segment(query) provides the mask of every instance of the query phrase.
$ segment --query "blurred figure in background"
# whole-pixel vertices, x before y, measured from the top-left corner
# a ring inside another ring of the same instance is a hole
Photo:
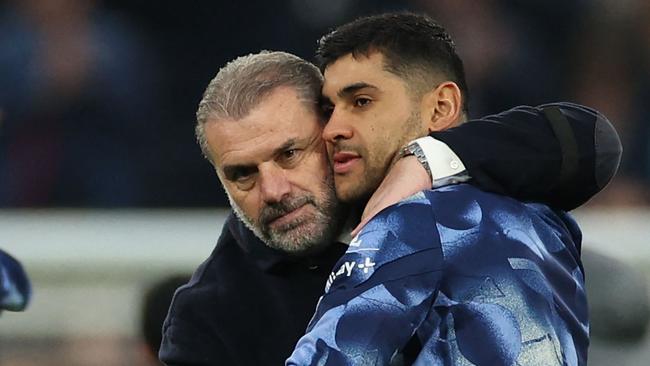
[[[571,73],[567,85],[573,98],[598,108],[612,118],[620,135],[624,148],[620,171],[610,186],[595,200],[594,204],[600,204],[624,206],[650,205],[650,124],[646,121],[650,115],[650,106],[647,102],[650,97],[650,25],[650,6],[647,2],[635,1],[618,2],[606,0],[594,3],[584,18],[574,40],[574,46],[568,56]]]
[[[621,169],[611,185],[593,200],[593,205],[626,206],[650,205],[650,125],[646,121],[650,113],[650,105],[646,102],[650,96],[650,3],[638,0],[625,1],[605,0],[589,2],[577,0],[561,1],[487,0],[478,2],[467,0],[411,0],[412,5],[428,13],[449,27],[450,32],[457,41],[460,55],[466,60],[468,82],[474,86],[470,102],[472,111],[479,114],[491,113],[523,103],[541,104],[565,99],[593,107],[611,118],[621,136],[624,148]],[[553,29],[548,28],[549,18],[553,20]]]
[[[637,342],[642,341],[648,329],[650,317],[650,300],[648,296],[648,285],[643,273],[632,266],[614,258],[589,248],[590,243],[586,243],[582,253],[583,264],[588,278],[586,285],[586,290],[589,302],[590,317],[594,320],[590,323],[590,336],[615,342]]]
[[[143,143],[147,141],[147,125],[145,117],[151,119],[150,109],[151,95],[146,67],[142,63],[146,53],[133,32],[120,21],[103,12],[96,0],[11,0],[4,8],[0,17],[0,108],[2,115],[0,129],[0,206],[113,206],[136,205],[141,201]]]
[[[460,56],[465,60],[468,83],[474,86],[470,98],[472,114],[480,115],[492,113],[521,104],[542,104],[564,99],[560,87],[565,73],[559,65],[560,55],[567,42],[567,35],[573,28],[575,15],[581,7],[576,0],[562,1],[518,1],[486,0],[478,2],[469,0],[413,0],[412,3],[442,23],[449,24],[449,32],[457,41]],[[553,18],[553,32],[548,32],[548,18]]]
[[[650,174],[650,125],[643,122],[648,113],[645,101],[650,94],[650,10],[650,6],[641,0],[560,1],[488,0],[477,2],[465,0],[361,0],[354,2],[336,0],[324,6],[317,0],[268,2],[249,0],[246,6],[198,0],[190,6],[169,2],[152,7],[146,1],[54,0],[5,0],[0,15],[0,133],[0,206],[202,206],[227,205],[224,194],[215,192],[209,165],[194,159],[198,151],[193,141],[193,110],[204,80],[211,75],[213,67],[252,49],[284,49],[304,57],[313,54],[313,40],[334,24],[365,14],[404,9],[423,11],[446,24],[457,41],[460,55],[466,60],[469,84],[475,85],[470,102],[474,117],[490,114],[524,103],[534,105],[565,99],[592,106],[611,116],[624,140],[625,150],[621,174],[596,202],[604,204],[647,204]],[[155,58],[155,68],[137,33],[113,13],[128,14],[152,38],[146,44],[163,57]],[[220,47],[207,51],[205,44],[216,44]]]
[[[142,309],[142,320],[141,329],[145,344],[144,351],[151,365],[162,365],[158,359],[158,354],[162,340],[162,328],[176,289],[188,282],[191,276],[189,275],[172,275],[156,282],[145,291]]]

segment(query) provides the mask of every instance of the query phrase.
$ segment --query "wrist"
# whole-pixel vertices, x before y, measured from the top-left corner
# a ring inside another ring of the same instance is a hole
[[[433,175],[431,169],[424,151],[421,146],[418,142],[418,140],[414,140],[408,144],[401,150],[400,155],[400,159],[412,159],[418,162],[428,177],[432,184],[434,180]]]

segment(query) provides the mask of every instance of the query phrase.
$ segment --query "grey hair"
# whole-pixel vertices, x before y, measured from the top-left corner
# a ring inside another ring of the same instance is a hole
[[[299,57],[289,53],[276,51],[261,51],[261,52],[238,57],[222,67],[206,88],[196,114],[197,122],[195,130],[196,137],[204,156],[214,165],[207,142],[204,129],[206,122],[210,119],[214,120],[227,119],[238,120],[244,117],[278,87],[287,86],[295,88],[300,98],[311,108],[317,108],[320,96],[323,79],[322,75],[318,68],[309,62]]]

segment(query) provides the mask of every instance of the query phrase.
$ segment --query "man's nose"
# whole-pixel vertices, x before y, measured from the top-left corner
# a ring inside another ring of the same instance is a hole
[[[289,180],[287,178],[285,170],[274,164],[269,164],[268,166],[260,167],[259,176],[260,191],[263,201],[267,203],[276,203],[281,201],[284,196],[289,194],[291,189]]]
[[[348,120],[343,112],[343,111],[335,109],[332,113],[328,121],[323,130],[323,139],[328,142],[334,143],[339,140],[345,139],[349,139],[353,136],[353,132]]]

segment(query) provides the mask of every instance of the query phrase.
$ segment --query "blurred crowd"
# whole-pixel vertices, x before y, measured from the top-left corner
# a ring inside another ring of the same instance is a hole
[[[184,207],[226,205],[227,201],[209,164],[203,160],[194,139],[194,113],[204,87],[222,64],[236,56],[264,49],[286,50],[311,60],[318,37],[334,26],[361,15],[399,9],[428,12],[449,29],[464,60],[470,87],[470,108],[472,117],[494,113],[521,104],[535,105],[558,100],[574,101],[599,109],[615,124],[623,140],[624,154],[619,175],[605,192],[595,199],[593,205],[641,205],[650,203],[650,126],[650,104],[645,102],[650,96],[650,3],[642,0],[390,0],[299,0],[231,2],[196,0],[189,3],[165,1],[153,3],[141,0],[0,0],[0,207]]]

